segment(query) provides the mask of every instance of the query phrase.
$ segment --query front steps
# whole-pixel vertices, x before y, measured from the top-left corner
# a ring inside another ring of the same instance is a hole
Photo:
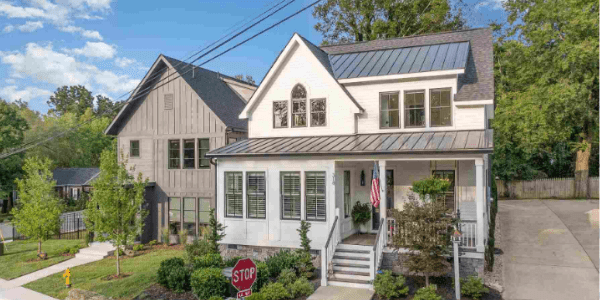
[[[351,245],[345,244],[337,244],[332,261],[333,271],[333,275],[328,276],[328,285],[356,288],[373,289],[371,281],[370,272],[372,265],[371,256],[372,246]]]
[[[94,242],[89,244],[89,247],[80,249],[78,253],[74,256],[77,258],[90,259],[102,259],[109,256],[113,255],[116,248],[109,242]]]

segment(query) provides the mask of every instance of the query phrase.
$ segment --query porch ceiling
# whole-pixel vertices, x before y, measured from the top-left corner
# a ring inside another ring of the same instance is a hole
[[[329,155],[380,154],[429,154],[452,153],[493,153],[493,130],[468,130],[466,131],[422,132],[400,133],[384,133],[330,136],[292,137],[260,138],[242,140],[218,149],[213,150],[206,154],[207,157],[243,157],[254,156]]]

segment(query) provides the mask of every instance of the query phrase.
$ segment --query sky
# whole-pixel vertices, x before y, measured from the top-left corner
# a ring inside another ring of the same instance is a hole
[[[10,101],[20,99],[29,103],[29,107],[45,114],[49,108],[46,102],[57,88],[66,85],[83,85],[95,94],[101,94],[115,100],[124,100],[123,95],[134,89],[161,53],[179,59],[185,58],[225,35],[230,30],[254,18],[279,0],[217,0],[209,1],[193,0],[145,1],[99,0],[0,0],[0,98]],[[275,59],[295,31],[318,45],[323,37],[313,28],[317,22],[309,9],[273,29],[207,64],[203,67],[232,76],[238,74],[250,75],[259,83]],[[502,8],[502,0],[463,0],[468,6],[465,12],[468,27],[486,27],[492,21],[506,21],[506,14]],[[293,13],[312,2],[308,0],[298,0],[231,42],[204,57],[207,59]]]

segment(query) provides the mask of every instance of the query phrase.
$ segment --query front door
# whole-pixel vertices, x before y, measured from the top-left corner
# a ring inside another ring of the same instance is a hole
[[[386,170],[386,199],[387,208],[389,209],[394,207],[394,194],[393,190],[394,186],[394,175],[393,170]],[[380,220],[380,206],[376,208],[372,205],[372,230],[379,230]]]
[[[450,189],[446,192],[445,201],[446,207],[454,212],[455,210],[455,171],[453,170],[434,170],[433,172],[433,176],[437,178],[449,180],[451,184]]]

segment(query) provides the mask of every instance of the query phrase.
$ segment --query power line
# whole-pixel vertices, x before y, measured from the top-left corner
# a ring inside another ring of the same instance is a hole
[[[249,41],[286,21],[308,9],[320,2],[322,0],[317,0],[278,22],[272,25],[256,34],[218,54],[198,65],[197,68],[223,55]],[[82,126],[84,124],[79,124],[69,130],[46,139],[28,147],[23,148],[1,156],[0,155],[0,160],[10,156],[27,150],[49,141],[57,137],[59,137]],[[152,91],[157,89],[171,82],[176,79],[180,78],[191,71],[193,71],[196,66],[192,66],[191,69],[159,86],[154,87],[149,91],[143,94],[130,99],[123,103],[123,106],[135,100],[148,94]],[[209,52],[194,60],[194,62],[221,46],[227,42],[223,42],[209,51]],[[295,1],[293,0],[283,7],[272,13],[268,16],[262,19],[263,20]],[[228,39],[228,41],[240,35],[241,33],[237,33],[233,38]],[[254,24],[249,28],[245,29],[242,33],[254,26]],[[93,117],[90,121],[94,119]]]

